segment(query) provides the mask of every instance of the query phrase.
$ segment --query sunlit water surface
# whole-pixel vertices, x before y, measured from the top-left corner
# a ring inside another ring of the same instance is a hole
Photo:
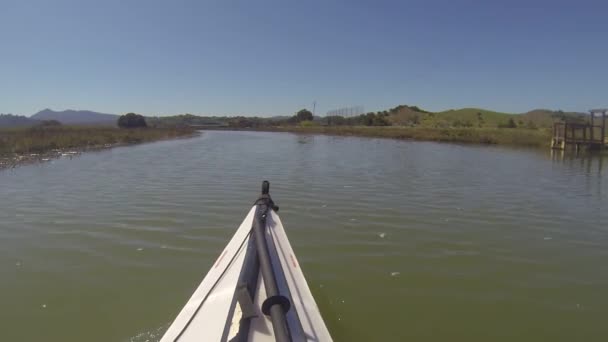
[[[320,309],[335,341],[605,341],[608,337],[608,197],[608,159],[595,156],[564,157],[543,151],[360,138],[296,135],[284,133],[221,132],[209,131],[197,138],[154,143],[84,154],[78,157],[0,171],[0,333],[2,341],[158,341],[232,235],[257,196],[262,179],[268,179],[282,219]]]

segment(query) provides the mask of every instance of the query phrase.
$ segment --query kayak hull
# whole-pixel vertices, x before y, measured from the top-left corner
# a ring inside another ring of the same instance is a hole
[[[219,341],[265,342],[275,342],[272,320],[262,312],[262,305],[267,297],[264,281],[260,271],[255,267],[257,255],[251,251],[254,237],[252,227],[256,212],[254,205],[205,277],[164,335],[160,342]],[[266,216],[265,238],[271,263],[276,279],[280,294],[288,299],[290,304],[285,316],[292,341],[332,341],[288,239],[278,214],[270,208]],[[247,301],[247,284],[243,284],[244,275],[252,270],[257,273],[246,276],[252,280],[250,285],[251,299]]]

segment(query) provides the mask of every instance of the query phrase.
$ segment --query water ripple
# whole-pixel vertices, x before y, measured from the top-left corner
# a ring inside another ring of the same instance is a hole
[[[427,327],[447,327],[435,331],[437,340],[453,339],[458,327],[493,326],[498,320],[523,337],[529,332],[521,320],[534,321],[543,332],[559,329],[564,312],[581,314],[581,320],[569,319],[566,330],[552,340],[581,340],[576,332],[601,331],[606,313],[605,288],[608,283],[608,240],[607,179],[596,158],[556,161],[545,153],[523,150],[373,139],[245,132],[206,132],[198,138],[154,143],[84,154],[76,159],[59,159],[51,165],[27,166],[0,174],[0,257],[0,293],[11,293],[3,299],[4,336],[6,340],[86,341],[157,341],[230,238],[255,199],[263,178],[272,181],[272,194],[312,290],[336,340],[363,341],[373,333],[376,340],[393,340],[403,332],[404,316],[412,323],[410,340],[428,340]],[[484,331],[482,340],[501,339],[500,329]],[[37,329],[22,329],[24,321]]]

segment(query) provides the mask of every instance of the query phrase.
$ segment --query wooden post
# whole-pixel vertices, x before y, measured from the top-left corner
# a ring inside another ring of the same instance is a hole
[[[587,126],[583,127],[583,139],[586,143],[587,139],[587,131],[586,133],[587,127],[585,127]]]
[[[602,120],[601,137],[601,146],[602,148],[605,142],[605,125],[606,115],[606,111],[603,111],[602,114]]]
[[[575,140],[575,127],[573,124],[571,127],[571,134],[572,140]]]
[[[590,139],[593,140],[594,140],[594,112],[592,111],[590,112],[591,118],[591,128]]]

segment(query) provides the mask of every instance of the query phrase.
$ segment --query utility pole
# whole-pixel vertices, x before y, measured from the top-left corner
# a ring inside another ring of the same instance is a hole
[[[316,101],[313,101],[313,117],[314,117],[316,110]]]

